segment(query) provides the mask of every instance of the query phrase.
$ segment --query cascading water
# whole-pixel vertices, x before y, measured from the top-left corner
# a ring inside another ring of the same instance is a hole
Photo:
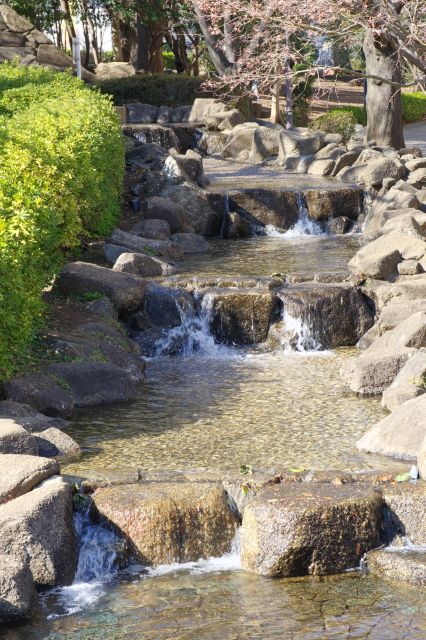
[[[200,129],[195,129],[195,130],[192,137],[192,149],[196,151],[199,151],[199,147],[202,137],[203,139],[204,132]]]
[[[155,347],[155,356],[168,355],[172,353],[188,357],[196,355],[208,358],[229,357],[230,353],[230,349],[224,345],[217,343],[212,334],[210,328],[210,319],[214,298],[212,294],[205,294],[202,298],[200,303],[196,305],[196,309],[185,307],[177,300],[176,303],[181,319],[181,324],[169,330],[166,335],[156,342]]]
[[[312,333],[312,331],[307,322],[290,314],[284,309],[282,315],[282,320],[275,326],[274,331],[275,337],[278,341],[280,345],[280,350],[286,354],[297,353],[305,354],[322,351],[322,346]]]
[[[74,514],[74,524],[79,554],[76,574],[72,585],[51,590],[45,594],[45,608],[48,604],[53,612],[48,617],[52,619],[73,614],[78,612],[97,602],[104,593],[105,585],[112,580],[117,573],[117,549],[120,544],[118,537],[113,531],[100,524],[93,524],[90,519],[89,510],[90,505],[86,505],[83,509]]]
[[[296,194],[297,199],[298,219],[295,225],[285,232],[281,231],[272,225],[267,225],[264,230],[265,234],[270,237],[297,238],[308,236],[319,236],[326,235],[321,226],[310,218],[305,202],[302,191]]]

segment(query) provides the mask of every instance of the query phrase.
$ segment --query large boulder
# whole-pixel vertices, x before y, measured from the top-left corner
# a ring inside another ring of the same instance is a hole
[[[37,455],[38,451],[36,442],[33,436],[23,427],[13,419],[4,418],[0,418],[0,454],[20,454]]]
[[[145,203],[146,208],[145,213],[145,217],[147,220],[152,219],[159,219],[168,223],[171,233],[186,232],[192,232],[193,228],[190,222],[184,207],[168,198],[158,196],[154,197],[148,198]]]
[[[422,273],[414,276],[400,276],[393,282],[370,281],[365,284],[362,289],[365,294],[373,300],[377,313],[380,313],[387,304],[395,304],[412,303],[412,302],[426,299],[426,273]]]
[[[426,312],[426,299],[419,299],[410,301],[389,303],[388,305],[383,308],[376,323],[379,329],[379,333],[381,334],[394,328],[399,324],[415,313],[421,311]]]
[[[214,194],[198,188],[194,185],[189,183],[178,185],[170,185],[162,192],[162,196],[182,207],[186,214],[189,223],[193,228],[194,232],[200,235],[207,236],[216,236],[220,234],[222,223],[224,210],[223,205],[223,196],[220,194]]]
[[[252,141],[251,152],[249,157],[249,161],[254,164],[260,163],[265,159],[278,156],[279,150],[279,137],[281,128],[279,129],[269,126],[260,126],[256,128],[255,127]]]
[[[131,233],[155,240],[167,240],[170,238],[171,232],[169,223],[165,220],[153,218],[139,221],[131,230]]]
[[[248,122],[235,127],[230,134],[223,149],[222,154],[224,158],[231,158],[243,161],[248,161],[252,149],[255,132],[260,125],[254,122]]]
[[[396,230],[401,231],[401,229],[408,218],[414,218],[423,230],[426,230],[426,214],[414,208],[406,208],[402,209],[380,209],[371,213],[368,217],[363,230],[363,235],[366,240],[374,240],[384,233]]]
[[[100,489],[93,495],[93,514],[95,518],[112,524],[127,540],[136,559],[144,564],[157,564],[192,561],[213,556],[220,556],[230,550],[232,540],[238,526],[238,519],[229,506],[229,499],[221,484],[202,482],[151,482],[146,483]]]
[[[213,98],[196,98],[191,109],[188,120],[189,122],[202,123],[206,121],[209,116],[213,116],[228,111],[228,107],[225,103]]]
[[[386,332],[374,341],[368,351],[384,351],[395,348],[402,347],[409,347],[417,349],[426,347],[426,311],[418,311],[405,319],[392,329]]]
[[[126,248],[127,252],[136,252],[153,256],[159,256],[171,261],[178,261],[184,259],[184,253],[180,248],[169,241],[154,240],[137,236],[131,233],[126,232],[119,229],[115,229],[111,237],[111,241],[116,245],[122,246]],[[137,276],[122,274],[123,277],[133,278],[137,279]]]
[[[150,277],[170,274],[173,270],[171,265],[157,258],[142,254],[133,252],[123,252],[118,257],[113,267],[114,271],[129,273],[143,277]]]
[[[49,376],[42,374],[29,374],[3,383],[4,392],[7,399],[20,403],[26,403],[36,410],[49,416],[62,416],[66,417],[70,416],[73,410],[74,404],[72,399],[68,392],[55,383]]]
[[[308,129],[299,127],[288,130],[281,129],[279,137],[279,148],[278,163],[283,165],[287,156],[308,156],[313,155],[324,146],[324,133],[312,131]]]
[[[426,392],[426,349],[414,354],[401,369],[393,382],[388,388],[384,390],[382,398],[382,406],[390,411],[394,410],[399,406],[408,400],[415,398]]]
[[[349,262],[349,266],[354,273],[360,274],[377,279],[385,280],[391,277],[397,273],[397,266],[401,260],[418,259],[422,258],[426,251],[426,242],[418,238],[394,231],[380,237],[361,248]]]
[[[304,191],[304,195],[310,218],[319,221],[341,216],[345,216],[355,221],[363,211],[363,194],[361,189],[347,187],[338,189],[309,189]]]
[[[357,442],[357,447],[361,450],[407,460],[416,460],[426,434],[426,395],[424,394],[419,397],[409,400],[398,407],[389,415],[371,427]]]
[[[133,400],[137,394],[137,386],[130,374],[120,367],[111,363],[95,362],[81,363],[61,363],[50,365],[48,369],[49,374],[60,384],[65,387],[72,398],[76,407],[81,407],[101,405]]]
[[[168,181],[174,184],[179,184],[187,182],[193,182],[203,187],[205,180],[203,169],[202,158],[198,153],[194,152],[190,154],[189,151],[186,155],[177,154],[169,155],[166,160],[164,165],[163,172],[167,177]]]
[[[252,221],[254,225],[262,226],[271,225],[281,229],[288,230],[296,224],[299,216],[299,211],[297,195],[294,191],[283,191],[267,189],[260,189],[256,188],[242,191],[229,193],[229,203],[231,210]]]
[[[138,276],[113,270],[93,264],[81,262],[75,262],[66,264],[56,281],[55,286],[58,291],[65,296],[72,295],[81,295],[96,292],[106,295],[120,314],[126,314],[137,309],[142,303],[146,284],[144,280]]]
[[[35,437],[38,449],[38,455],[46,458],[63,457],[74,456],[79,454],[81,450],[77,442],[67,434],[53,427],[50,428],[38,433]]]
[[[218,289],[207,291],[208,299],[204,298],[206,304],[210,311],[209,317],[211,330],[217,340],[229,344],[253,344],[265,341],[268,335],[270,321],[277,306],[277,298],[267,290],[245,289]]]
[[[15,556],[24,562],[29,556],[29,563],[35,584],[39,587],[47,587],[71,584],[74,577],[77,560],[77,553],[73,522],[73,506],[70,486],[59,478],[53,477],[28,493],[0,506],[0,554]]]
[[[367,185],[377,187],[381,186],[384,179],[388,178],[392,178],[396,180],[402,177],[404,165],[399,161],[400,160],[382,157],[378,157],[371,160],[367,165],[362,174],[362,181]]]
[[[191,295],[183,290],[166,287],[153,283],[148,283],[143,309],[143,314],[150,325],[159,328],[172,328],[181,324],[183,313],[192,313],[195,308],[194,301]]]
[[[96,72],[96,80],[99,81],[111,80],[120,79],[133,76],[137,73],[136,72],[135,67],[129,62],[113,62],[105,63],[105,62],[97,65],[95,72]]]
[[[225,239],[234,239],[247,238],[253,235],[253,230],[250,221],[239,214],[234,212],[231,212],[226,214],[222,231],[223,237]]]
[[[293,317],[299,318],[308,325],[312,335],[324,348],[330,348],[355,345],[364,333],[372,326],[374,319],[374,314],[365,297],[358,289],[352,286],[343,284],[311,283],[292,285],[280,290],[279,295],[284,305],[284,310]]]
[[[196,234],[190,233],[177,233],[172,235],[171,241],[181,247],[186,254],[201,253],[209,250],[210,247],[208,243],[203,237]]]
[[[156,122],[158,114],[159,108],[148,104],[138,103],[126,103],[127,121],[130,124],[151,124]]]
[[[0,504],[7,502],[28,492],[42,481],[58,473],[58,466],[57,461],[32,455],[3,454],[1,458],[0,493]]]
[[[342,378],[348,385],[352,391],[361,395],[376,395],[381,393],[392,384],[399,372],[408,360],[415,354],[415,350],[407,347],[397,347],[383,352],[379,350],[369,348],[359,357],[351,359],[344,364],[340,371]]]
[[[0,401],[0,418],[14,418],[17,423],[31,433],[45,430],[50,427],[55,427],[63,430],[67,425],[67,421],[61,418],[47,416],[37,411],[27,404],[23,403],[15,402],[11,400]]]
[[[27,560],[8,554],[0,554],[0,624],[22,620],[31,617],[37,603],[37,596],[32,575]]]
[[[307,486],[297,483],[282,483],[269,486],[259,492],[247,505],[244,512],[241,539],[241,560],[244,568],[259,574],[272,577],[298,576],[308,574],[321,575],[340,572],[357,566],[365,552],[379,545],[380,523],[383,502],[380,494],[371,488],[360,485],[336,486],[329,484],[314,484]]]

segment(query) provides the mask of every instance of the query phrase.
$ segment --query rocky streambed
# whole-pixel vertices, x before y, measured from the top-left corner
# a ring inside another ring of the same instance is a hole
[[[144,637],[149,638],[284,637],[425,637],[426,619],[424,597],[409,585],[424,585],[425,484],[406,473],[417,456],[425,417],[415,402],[422,401],[422,350],[424,343],[422,259],[424,255],[421,184],[402,180],[420,167],[405,168],[413,159],[368,146],[365,150],[303,131],[280,143],[279,161],[293,176],[271,165],[258,167],[260,148],[272,156],[278,131],[238,124],[220,137],[249,165],[209,158],[203,163],[198,153],[167,152],[152,142],[130,144],[127,198],[132,210],[94,260],[67,264],[51,293],[60,312],[43,340],[51,357],[42,371],[6,383],[0,409],[1,480],[0,485],[1,616],[8,621],[34,615],[32,624],[13,627],[13,638]],[[360,249],[360,225],[377,233],[380,244]],[[368,454],[364,450],[397,455],[411,464]],[[365,440],[383,443],[388,437],[396,451],[365,444]],[[348,173],[348,183],[314,175]],[[385,229],[388,210],[398,229]],[[399,179],[409,187],[388,190]],[[406,365],[415,383],[400,373]],[[354,346],[366,349],[359,358]],[[376,396],[383,392],[383,408]]]

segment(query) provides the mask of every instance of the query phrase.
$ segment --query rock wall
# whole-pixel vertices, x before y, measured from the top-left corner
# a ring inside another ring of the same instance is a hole
[[[60,71],[73,66],[72,58],[68,56],[55,45],[46,35],[35,28],[33,24],[5,4],[0,4],[0,62],[18,60],[24,66],[45,66]],[[83,69],[83,77],[88,80],[93,75]]]

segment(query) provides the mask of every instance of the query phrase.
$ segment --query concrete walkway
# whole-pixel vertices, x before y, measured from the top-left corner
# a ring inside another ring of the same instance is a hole
[[[424,157],[426,157],[426,121],[421,122],[409,124],[404,126],[404,137],[407,148],[412,146],[419,147],[422,151]]]

